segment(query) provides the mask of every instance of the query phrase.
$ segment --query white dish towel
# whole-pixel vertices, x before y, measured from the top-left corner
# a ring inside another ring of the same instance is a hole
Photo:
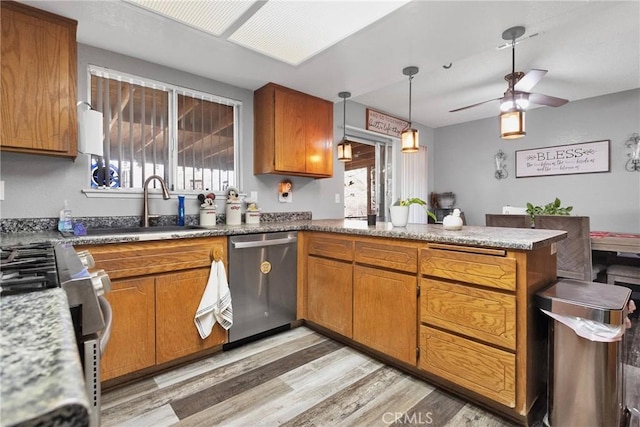
[[[228,284],[224,265],[222,261],[213,261],[210,272],[208,282],[196,313],[194,321],[197,329],[202,339],[208,338],[216,322],[219,322],[222,327],[227,330],[232,326],[233,320],[231,296]]]

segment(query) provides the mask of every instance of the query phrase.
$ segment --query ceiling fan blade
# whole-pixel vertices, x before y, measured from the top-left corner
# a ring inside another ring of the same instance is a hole
[[[499,97],[501,98],[497,98],[481,102],[463,107],[456,109],[448,111],[450,112],[455,112],[467,109],[481,105],[487,103],[498,100],[500,100],[503,98]]]
[[[541,94],[531,93],[529,95],[529,101],[536,104],[557,107],[561,106],[569,102],[568,100],[551,96]]]
[[[532,69],[521,78],[514,86],[514,90],[519,91],[525,92],[529,92],[544,76],[548,71],[546,70]]]

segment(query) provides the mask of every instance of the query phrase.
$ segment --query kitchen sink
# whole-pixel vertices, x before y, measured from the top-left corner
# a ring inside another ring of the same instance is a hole
[[[182,231],[197,230],[203,230],[209,228],[195,225],[178,226],[180,225],[168,225],[166,226],[134,227],[110,228],[95,228],[86,230],[86,235],[89,236],[112,235],[127,234],[137,234],[141,233],[145,234],[152,233],[158,233]],[[74,237],[73,233],[62,233],[66,237]]]

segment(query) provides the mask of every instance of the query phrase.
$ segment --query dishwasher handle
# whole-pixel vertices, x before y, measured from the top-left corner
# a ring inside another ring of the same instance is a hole
[[[236,249],[253,248],[270,246],[288,244],[297,242],[297,236],[279,239],[267,240],[259,240],[243,242],[232,242],[234,248]]]

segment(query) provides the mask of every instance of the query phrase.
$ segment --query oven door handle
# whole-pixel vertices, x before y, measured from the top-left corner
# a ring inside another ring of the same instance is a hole
[[[100,295],[98,298],[99,303],[104,319],[105,327],[100,335],[100,354],[103,355],[107,345],[110,338],[111,331],[112,325],[112,310],[110,305],[108,301],[104,296]]]

